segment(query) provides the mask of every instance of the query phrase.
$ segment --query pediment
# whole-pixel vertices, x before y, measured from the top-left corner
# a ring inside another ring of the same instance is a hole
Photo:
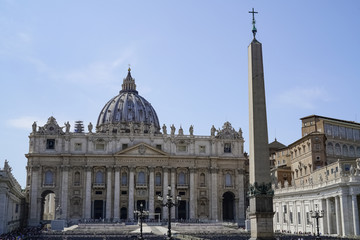
[[[169,155],[167,153],[163,151],[153,147],[145,143],[140,143],[133,146],[120,151],[115,154],[117,156],[121,155],[125,155],[140,156],[138,155],[147,156],[165,156]]]

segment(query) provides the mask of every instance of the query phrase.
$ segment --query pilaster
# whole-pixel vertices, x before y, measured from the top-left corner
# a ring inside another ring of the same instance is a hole
[[[134,167],[130,167],[129,170],[130,170],[129,177],[129,191],[128,208],[128,218],[131,220],[135,219],[134,218],[134,173],[135,169]]]
[[[168,176],[168,171],[169,171],[168,167],[163,167],[163,193],[162,191],[163,199],[163,203],[167,202],[166,201],[166,195],[168,192],[168,183],[169,185]],[[163,219],[166,219],[168,215],[168,209],[165,207],[163,207],[162,210],[163,211],[162,214]]]
[[[154,208],[154,193],[155,195],[154,186],[154,167],[150,166],[149,169],[149,191],[148,195],[149,193],[148,199],[149,197],[149,213],[151,214],[155,213]],[[149,217],[150,219],[154,219],[154,215],[150,215]]]
[[[62,210],[61,219],[67,219],[68,211],[67,212],[68,200],[68,178],[69,166],[65,165],[64,165],[62,166],[61,167],[62,176],[61,191],[61,205],[60,205]]]
[[[114,220],[118,220],[120,217],[120,193],[121,195],[120,188],[120,168],[119,166],[115,166],[115,177],[114,198],[114,210],[113,217],[114,215]]]
[[[92,171],[92,167],[88,166],[86,166],[85,169],[86,174],[85,199],[84,213],[83,216],[85,216],[85,219],[89,219],[91,218],[91,214],[92,210],[91,209],[91,187],[92,183],[91,179]]]
[[[190,219],[196,219],[196,203],[197,203],[195,191],[195,168],[190,168],[190,203],[189,201],[190,209]]]
[[[212,168],[210,169],[211,175],[211,198],[210,196],[211,201],[210,208],[211,216],[211,220],[218,222],[218,185],[217,181],[218,175],[218,168]]]
[[[107,184],[106,189],[107,187],[106,194],[106,218],[109,219],[111,218],[112,202],[112,169],[114,168],[110,167],[107,167]]]
[[[352,196],[351,194],[352,200],[352,207],[353,221],[354,235],[356,236],[360,234],[359,223],[359,214],[358,207],[357,196],[358,195],[354,194]]]

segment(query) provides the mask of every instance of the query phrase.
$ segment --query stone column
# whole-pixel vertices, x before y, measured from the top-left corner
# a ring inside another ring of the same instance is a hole
[[[120,188],[120,167],[116,166],[115,167],[115,179],[114,196],[114,213],[113,211],[114,220],[116,221],[120,219],[120,193],[121,195]]]
[[[196,203],[197,203],[195,191],[195,168],[190,168],[190,200],[189,204],[190,208],[190,219],[196,219]]]
[[[239,199],[238,204],[238,211],[237,215],[238,219],[238,224],[243,225],[244,225],[245,221],[245,201],[244,188],[245,190],[244,181],[244,173],[243,169],[237,169],[236,180],[238,186],[237,187],[238,194]]]
[[[218,191],[217,187],[218,185],[217,181],[218,173],[218,169],[216,168],[212,168],[210,169],[211,173],[211,194],[210,198],[211,204],[210,203],[211,220],[218,222]]]
[[[332,215],[331,210],[331,203],[330,198],[326,198],[326,209],[325,214],[327,226],[327,234],[331,234],[332,232],[331,213]]]
[[[176,198],[176,183],[175,185],[176,181],[176,168],[171,168],[171,196],[172,194],[174,201]],[[175,212],[176,208],[174,207],[172,207],[171,210],[171,218],[173,219],[177,218],[175,216]]]
[[[92,173],[92,167],[88,166],[86,166],[85,171],[86,173],[85,198],[84,212],[83,217],[84,215],[86,219],[90,219],[92,210],[91,207],[91,190],[92,181],[91,177]]]
[[[341,236],[342,234],[341,218],[340,205],[339,200],[339,196],[335,196],[335,205],[336,217],[336,221],[337,235]]]
[[[61,197],[60,195],[61,200],[61,204],[60,204],[62,212],[61,215],[61,219],[67,219],[67,215],[68,211],[67,212],[68,198],[68,174],[69,166],[67,166],[63,165],[61,168],[62,173],[61,192]]]
[[[324,233],[328,231],[327,228],[327,220],[325,216],[322,217],[324,218],[319,219],[320,231],[322,233]],[[326,205],[326,201],[325,199],[321,199],[320,202],[320,211],[322,210],[324,213],[325,215],[326,209],[325,203]],[[322,224],[321,222],[322,220]]]
[[[134,181],[134,173],[135,169],[134,167],[130,167],[129,182],[129,191],[128,208],[128,219],[132,220],[130,221],[134,220],[134,188],[135,190]]]
[[[151,167],[150,165],[149,170],[150,171],[149,178],[149,204],[149,212],[150,214],[154,214],[155,213],[154,208],[154,197],[155,193],[154,186],[154,167]],[[149,218],[150,219],[154,219],[154,215],[150,215]]]
[[[357,196],[358,195],[354,194],[352,196],[352,209],[353,219],[354,235],[356,236],[360,234],[359,223],[359,214],[358,209]]]
[[[343,236],[350,235],[350,224],[348,211],[349,209],[347,195],[341,194],[340,197],[340,206],[341,216],[342,234]]]
[[[106,202],[106,219],[110,219],[112,216],[111,217],[112,203],[112,171],[112,167],[108,167],[107,170],[107,181]]]
[[[30,200],[29,225],[32,226],[36,226],[38,225],[40,220],[38,204],[38,195],[39,181],[41,178],[39,171],[41,169],[38,167],[34,167],[34,165],[31,169],[31,179]]]
[[[167,202],[166,201],[166,196],[168,192],[168,183],[169,185],[168,178],[168,171],[169,171],[168,167],[163,167],[163,194],[162,192],[163,199],[163,203]],[[163,219],[167,219],[168,214],[168,210],[167,207],[163,207],[162,210],[162,217]]]

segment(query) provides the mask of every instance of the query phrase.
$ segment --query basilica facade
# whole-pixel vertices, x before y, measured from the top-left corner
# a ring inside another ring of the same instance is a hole
[[[187,134],[181,127],[177,130],[173,124],[168,131],[165,125],[161,126],[155,110],[147,100],[137,93],[135,81],[129,68],[127,77],[123,80],[122,89],[119,94],[108,101],[100,112],[95,129],[90,122],[85,130],[82,121],[75,122],[72,132],[69,121],[61,127],[54,117],[50,117],[44,126],[33,125],[33,130],[29,137],[29,152],[26,156],[28,160],[26,193],[29,207],[28,225],[37,225],[41,222],[53,219],[62,219],[68,221],[92,221],[96,219],[113,222],[122,221],[133,221],[135,217],[134,212],[142,204],[149,213],[148,218],[152,220],[164,220],[168,218],[168,209],[162,207],[162,203],[157,196],[164,196],[168,194],[181,197],[177,207],[171,208],[171,219],[198,221],[234,221],[244,225],[246,204],[246,193],[248,182],[248,163],[244,148],[244,141],[241,129],[237,131],[227,121],[221,128],[209,127],[210,136],[194,136],[194,127],[190,126]]]

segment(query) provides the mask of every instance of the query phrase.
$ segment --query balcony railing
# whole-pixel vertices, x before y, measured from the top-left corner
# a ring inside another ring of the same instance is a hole
[[[177,189],[188,189],[188,184],[177,184]]]
[[[147,188],[147,184],[145,183],[136,183],[136,188]]]
[[[55,187],[55,184],[53,183],[45,183],[44,182],[43,187]]]
[[[93,183],[93,188],[101,189],[105,188],[105,183]]]

